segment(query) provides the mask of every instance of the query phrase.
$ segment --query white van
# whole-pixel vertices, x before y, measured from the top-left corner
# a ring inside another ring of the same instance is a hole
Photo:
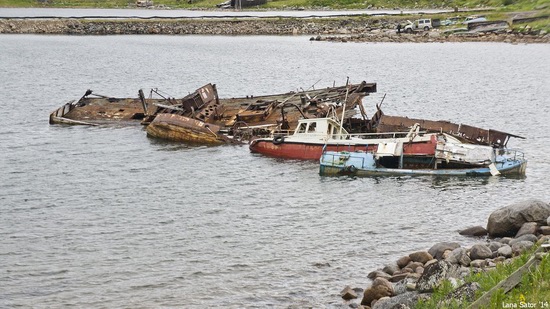
[[[411,33],[415,31],[419,31],[421,30],[428,31],[433,28],[431,19],[418,19],[413,22],[407,21],[410,23],[405,26],[403,31],[407,33]]]

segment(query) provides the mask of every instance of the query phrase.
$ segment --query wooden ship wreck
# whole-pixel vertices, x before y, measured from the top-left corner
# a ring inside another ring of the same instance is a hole
[[[68,102],[50,114],[50,124],[100,125],[111,123],[140,123],[146,126],[148,136],[173,141],[203,144],[221,144],[247,141],[254,136],[267,135],[274,131],[292,131],[296,126],[299,119],[306,118],[325,117],[330,110],[342,111],[346,110],[345,117],[347,129],[351,131],[360,131],[365,129],[369,121],[361,104],[362,98],[376,91],[376,83],[363,83],[270,95],[220,99],[215,84],[207,84],[180,99],[162,96],[158,90],[152,89],[147,99],[141,89],[138,93],[138,98],[116,98],[95,94],[90,89],[77,101]],[[363,119],[354,118],[359,109]]]

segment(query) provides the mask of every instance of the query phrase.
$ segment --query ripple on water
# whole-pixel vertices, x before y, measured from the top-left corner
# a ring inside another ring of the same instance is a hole
[[[451,240],[464,244],[473,241],[455,233],[460,228],[482,224],[493,209],[527,197],[545,197],[549,164],[545,159],[550,143],[545,98],[550,97],[546,81],[550,79],[547,45],[516,46],[501,44],[335,44],[311,43],[305,37],[124,36],[108,37],[36,36],[1,36],[0,49],[8,56],[0,58],[0,79],[15,91],[4,93],[5,106],[0,111],[5,129],[0,133],[0,165],[3,177],[0,183],[0,253],[5,274],[0,298],[7,307],[142,307],[317,308],[346,306],[337,294],[346,285],[365,287],[367,273],[410,251],[428,249],[434,242]],[[218,90],[223,97],[289,91],[322,79],[317,88],[342,82],[346,75],[354,82],[367,78],[378,83],[379,92],[364,100],[368,111],[388,93],[383,106],[387,114],[440,119],[482,125],[527,136],[527,140],[512,140],[513,145],[525,149],[530,161],[526,177],[457,178],[417,177],[328,178],[319,176],[317,162],[283,161],[249,153],[247,146],[207,147],[164,142],[148,138],[141,126],[117,127],[48,126],[47,114],[68,99],[80,97],[88,87],[108,95],[134,96],[137,88],[159,87],[177,98],[209,81],[218,83]],[[401,79],[403,66],[416,73],[423,84]],[[412,48],[420,57],[413,62],[395,55],[409,54]],[[204,63],[215,67],[204,81]],[[531,115],[527,122],[517,115]],[[105,59],[116,59],[105,66]]]

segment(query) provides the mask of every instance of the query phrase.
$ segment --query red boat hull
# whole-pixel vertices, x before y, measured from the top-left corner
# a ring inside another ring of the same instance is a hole
[[[249,147],[252,153],[259,153],[267,156],[287,159],[310,160],[319,160],[323,152],[323,149],[326,144],[326,150],[331,151],[377,151],[378,144],[367,144],[343,145],[314,143],[292,142],[283,141],[282,143],[274,143],[273,140],[265,139],[258,139],[252,141]],[[435,156],[436,141],[434,136],[431,141],[423,142],[408,143],[403,145],[403,155],[408,156]]]

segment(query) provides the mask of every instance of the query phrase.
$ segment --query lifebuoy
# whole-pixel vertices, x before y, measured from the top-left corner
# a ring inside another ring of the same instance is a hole
[[[276,135],[273,139],[273,144],[276,145],[282,144],[284,141],[285,137],[281,135],[277,136]]]

